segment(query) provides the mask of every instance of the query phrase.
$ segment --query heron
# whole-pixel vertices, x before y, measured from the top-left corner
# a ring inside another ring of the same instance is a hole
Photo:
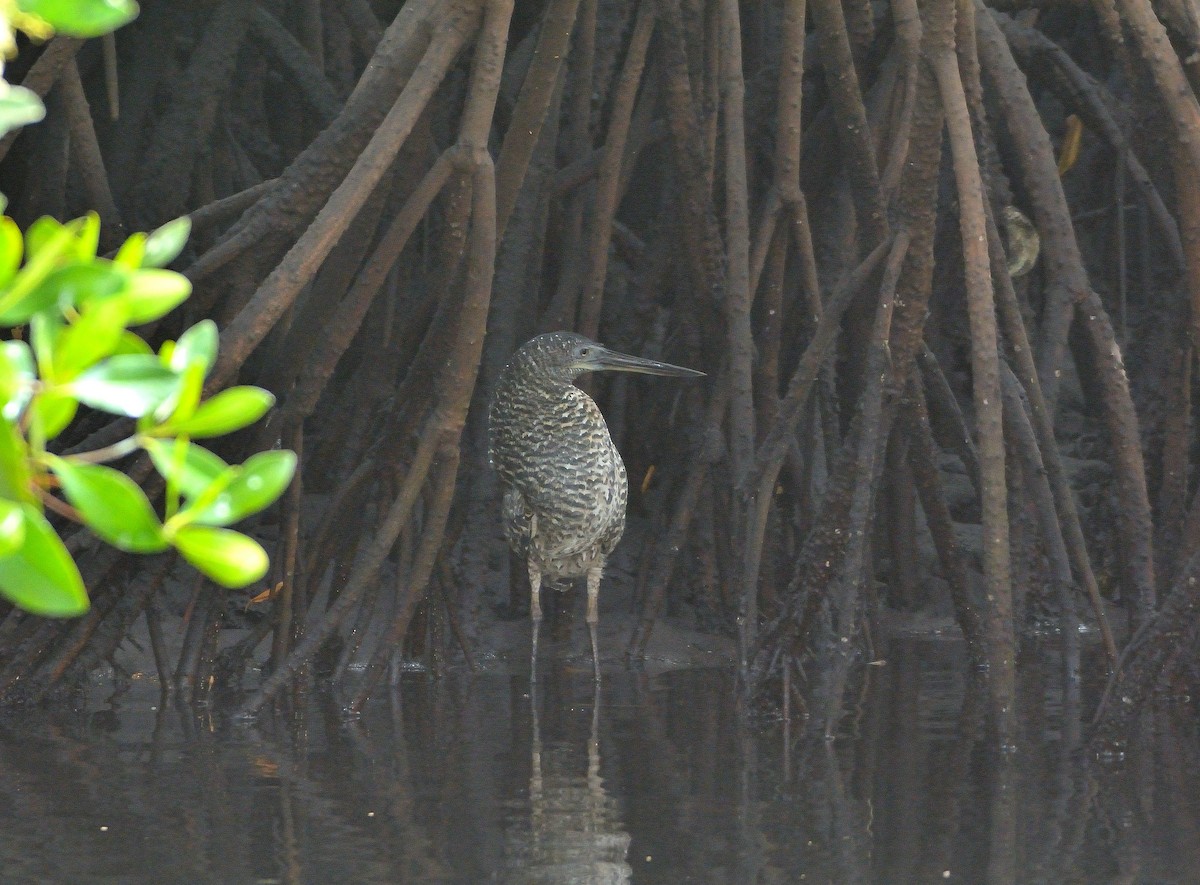
[[[554,582],[586,577],[587,597],[586,621],[590,632],[595,681],[600,680],[597,632],[599,589],[605,563],[623,535],[628,495],[627,471],[595,401],[572,382],[584,372],[621,371],[673,377],[702,377],[703,372],[614,351],[581,335],[554,331],[534,337],[516,351],[499,378],[489,410],[489,458],[503,489],[502,518],[504,533],[510,548],[526,561],[531,589],[531,681],[536,681],[538,638],[542,615],[540,593],[544,577]]]

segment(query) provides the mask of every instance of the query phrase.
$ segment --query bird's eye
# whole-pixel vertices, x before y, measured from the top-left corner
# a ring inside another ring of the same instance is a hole
[[[586,347],[581,347],[578,353],[580,357],[586,357],[590,355],[590,348]]]

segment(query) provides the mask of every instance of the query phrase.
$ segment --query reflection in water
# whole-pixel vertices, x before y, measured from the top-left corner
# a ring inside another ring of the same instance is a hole
[[[347,724],[336,699],[317,692],[290,714],[233,729],[202,709],[164,705],[138,688],[78,711],[27,709],[0,714],[0,878],[3,882],[252,883],[398,882],[403,883],[737,883],[1079,882],[1186,883],[1200,866],[1200,726],[1191,703],[1160,706],[1115,761],[1098,762],[1082,753],[1078,733],[1065,728],[1054,655],[1022,659],[1023,695],[1043,699],[1022,712],[1017,752],[1001,756],[990,747],[983,723],[986,698],[962,682],[963,665],[952,643],[918,639],[892,642],[838,743],[795,739],[804,729],[771,722],[747,728],[734,709],[730,672],[696,669],[658,676],[612,673],[597,700],[590,674],[548,666],[534,698],[526,676],[404,676],[396,692],[369,705],[362,719]]]
[[[532,729],[528,819],[518,818],[506,835],[506,881],[513,883],[546,883],[550,885],[617,885],[628,882],[632,871],[626,859],[631,837],[622,827],[617,803],[606,793],[600,771],[600,684],[594,684],[590,733],[586,742],[586,776],[580,776],[576,750],[568,743],[542,745],[536,686],[531,686],[530,704]]]

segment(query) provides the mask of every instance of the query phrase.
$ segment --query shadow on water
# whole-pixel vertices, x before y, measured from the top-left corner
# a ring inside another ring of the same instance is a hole
[[[732,674],[722,669],[680,671],[657,676],[613,673],[596,695],[588,672],[550,664],[534,697],[521,676],[405,676],[391,697],[371,703],[362,719],[346,723],[334,698],[317,693],[301,712],[240,727],[224,726],[203,710],[159,704],[156,690],[138,684],[118,697],[74,711],[15,710],[0,718],[0,863],[4,882],[202,882],[623,883],[1192,882],[1200,865],[1200,743],[1194,705],[1161,706],[1117,757],[1101,762],[1080,753],[1077,729],[1066,728],[1052,664],[1025,661],[1026,696],[1045,700],[1024,712],[1018,751],[1002,755],[990,748],[982,726],[984,696],[963,681],[960,651],[949,641],[894,639],[837,744],[807,741],[798,723],[744,726],[732,702]]]

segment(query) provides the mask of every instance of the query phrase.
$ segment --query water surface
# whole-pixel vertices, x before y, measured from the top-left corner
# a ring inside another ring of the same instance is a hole
[[[612,674],[597,698],[588,671],[550,662],[535,696],[522,676],[408,674],[357,721],[344,721],[336,698],[315,692],[297,714],[237,726],[203,709],[161,705],[156,687],[144,682],[75,710],[13,710],[0,717],[0,862],[3,882],[208,882],[617,883],[1196,882],[1200,866],[1200,748],[1195,710],[1188,702],[1162,708],[1122,757],[1097,764],[1064,741],[1052,655],[1025,663],[1024,696],[1044,698],[1025,712],[1016,753],[998,753],[980,728],[981,699],[964,689],[960,656],[951,642],[910,640],[891,644],[836,744],[804,740],[800,723],[744,723],[733,706],[733,676],[725,669],[694,669],[658,675]]]

